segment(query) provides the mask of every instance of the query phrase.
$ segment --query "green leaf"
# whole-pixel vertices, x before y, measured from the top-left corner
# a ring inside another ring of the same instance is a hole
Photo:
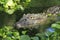
[[[19,33],[17,32],[13,32],[14,37],[15,36],[19,36]]]
[[[52,27],[55,28],[60,29],[60,25],[58,24],[52,24]]]
[[[21,10],[24,10],[24,7],[21,5],[19,6]]]
[[[13,9],[10,10],[6,9],[5,11],[9,14],[13,14],[15,10]]]
[[[39,38],[37,37],[31,37],[32,40],[39,40]]]
[[[27,35],[22,35],[20,40],[30,40],[30,37]]]
[[[22,31],[22,35],[23,33],[25,35],[27,31]]]
[[[26,2],[31,2],[31,0],[26,0]]]
[[[12,38],[11,37],[7,37],[2,40],[12,40]]]
[[[57,21],[56,24],[60,24],[60,21]]]

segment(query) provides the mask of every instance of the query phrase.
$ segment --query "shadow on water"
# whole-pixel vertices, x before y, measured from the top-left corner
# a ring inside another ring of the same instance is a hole
[[[0,12],[0,26],[1,28],[4,24],[4,22],[5,12],[1,11]]]
[[[13,14],[11,15],[5,12],[1,11],[0,12],[0,27],[4,27],[4,25],[9,25],[7,26],[11,25],[10,26],[14,24],[15,20],[15,15]]]

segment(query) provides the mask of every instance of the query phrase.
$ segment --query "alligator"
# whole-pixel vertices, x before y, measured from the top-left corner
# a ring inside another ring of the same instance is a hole
[[[47,26],[57,21],[58,19],[58,15],[56,15],[60,13],[60,7],[56,6],[53,7],[48,8],[47,12],[46,13],[42,12],[44,13],[40,13],[34,14],[35,13],[29,14],[31,13],[25,14],[24,14],[22,18],[17,22],[16,23],[15,25],[17,29],[22,28],[26,29],[25,28],[31,29],[35,28],[36,29],[44,30],[44,29],[49,27]],[[59,15],[59,17],[60,17],[60,16]]]

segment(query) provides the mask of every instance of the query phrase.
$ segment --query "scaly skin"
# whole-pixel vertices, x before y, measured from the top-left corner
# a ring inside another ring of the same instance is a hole
[[[44,29],[47,28],[49,24],[52,24],[54,22],[58,20],[58,16],[57,16],[58,13],[56,12],[56,13],[53,12],[53,13],[50,12],[51,11],[50,8],[47,11],[46,13],[41,13],[40,14],[38,13],[38,14],[24,14],[23,17],[16,23],[16,27],[18,30],[19,28],[29,28],[29,29],[33,29],[33,28],[40,29],[40,32],[42,30],[43,31]],[[59,9],[54,9],[54,11]],[[51,9],[53,9],[53,7]],[[55,7],[55,6],[54,6]]]

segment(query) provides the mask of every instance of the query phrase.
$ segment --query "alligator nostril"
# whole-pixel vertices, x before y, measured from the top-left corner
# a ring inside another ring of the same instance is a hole
[[[24,19],[24,21],[27,21],[27,19]]]

